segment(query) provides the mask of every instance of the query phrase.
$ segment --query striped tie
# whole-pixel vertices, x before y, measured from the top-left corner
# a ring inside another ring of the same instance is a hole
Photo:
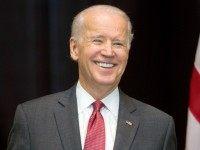
[[[90,117],[88,125],[87,133],[85,141],[84,150],[105,150],[105,128],[103,116],[101,115],[100,110],[104,105],[100,100],[96,100],[92,105],[93,105],[93,112],[91,116]]]

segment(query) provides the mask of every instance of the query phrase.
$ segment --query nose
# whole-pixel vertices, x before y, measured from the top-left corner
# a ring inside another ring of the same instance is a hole
[[[113,57],[115,55],[114,50],[111,43],[109,43],[105,44],[105,47],[101,50],[101,54],[106,57]]]

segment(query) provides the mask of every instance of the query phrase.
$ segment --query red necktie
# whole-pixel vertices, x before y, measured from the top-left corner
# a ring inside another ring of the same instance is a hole
[[[93,112],[91,116],[90,117],[88,125],[87,133],[85,141],[84,150],[105,150],[105,128],[103,116],[101,115],[100,110],[104,105],[101,101],[97,100],[92,104],[93,106]]]

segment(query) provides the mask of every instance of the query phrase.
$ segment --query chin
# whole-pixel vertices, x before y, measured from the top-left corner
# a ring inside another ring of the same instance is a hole
[[[106,79],[108,80],[102,79],[104,80],[97,80],[97,84],[104,86],[115,86],[116,85],[116,81],[114,80],[110,80]]]

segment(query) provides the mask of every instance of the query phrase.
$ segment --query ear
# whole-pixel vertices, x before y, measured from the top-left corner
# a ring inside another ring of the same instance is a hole
[[[71,37],[70,40],[70,55],[73,60],[76,61],[78,60],[78,44],[76,40],[75,41],[74,37]]]

